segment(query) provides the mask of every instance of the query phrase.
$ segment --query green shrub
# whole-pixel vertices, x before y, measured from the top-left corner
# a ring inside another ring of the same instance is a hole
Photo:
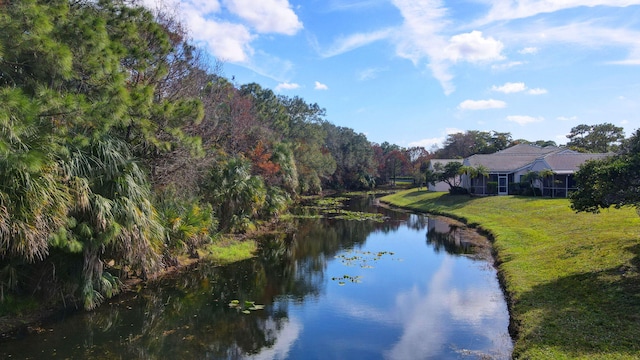
[[[468,190],[466,188],[458,186],[454,186],[449,189],[449,193],[453,195],[464,195],[468,194]]]
[[[492,195],[496,195],[498,192],[498,183],[496,182],[487,182],[486,188],[487,190],[487,194]]]

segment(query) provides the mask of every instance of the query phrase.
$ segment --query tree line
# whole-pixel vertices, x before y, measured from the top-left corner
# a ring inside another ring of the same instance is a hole
[[[122,278],[133,274],[145,278],[176,262],[178,255],[197,255],[198,247],[213,241],[221,233],[242,233],[285,212],[289,205],[301,195],[320,194],[325,189],[369,189],[381,182],[375,148],[364,135],[328,122],[323,108],[297,97],[282,96],[257,84],[234,85],[192,42],[183,26],[167,12],[153,12],[127,1],[28,0],[0,2],[0,211],[0,303],[8,303],[23,293],[61,301],[81,301],[85,309],[93,308],[122,288]]]

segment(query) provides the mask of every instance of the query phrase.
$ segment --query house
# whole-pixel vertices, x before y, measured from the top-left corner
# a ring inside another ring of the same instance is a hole
[[[565,197],[576,187],[573,175],[585,161],[596,159],[600,159],[613,155],[609,154],[580,153],[566,148],[551,146],[543,147],[527,144],[519,144],[492,154],[477,154],[464,159],[463,165],[476,168],[482,166],[489,175],[472,178],[467,175],[462,175],[462,186],[468,189],[473,194],[491,194],[504,195],[517,193],[516,184],[521,182],[523,177],[530,172],[535,172],[539,173],[545,170],[550,170],[554,174],[535,181],[534,186],[540,189],[544,196],[559,197]]]
[[[435,172],[442,171],[447,164],[451,162],[457,162],[462,163],[464,159],[431,159],[429,162],[429,167],[428,167],[430,171]],[[450,186],[444,181],[440,181],[433,184],[427,184],[429,191],[444,192],[449,191]],[[457,176],[455,179],[451,179],[452,182],[461,183],[462,179],[461,176]]]

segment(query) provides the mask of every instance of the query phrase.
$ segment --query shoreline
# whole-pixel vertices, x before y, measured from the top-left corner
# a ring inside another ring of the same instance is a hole
[[[21,336],[42,331],[40,326],[60,314],[67,312],[86,311],[80,306],[74,306],[73,304],[63,305],[63,303],[58,303],[54,305],[50,304],[28,312],[28,314],[12,315],[0,316],[0,342]],[[221,261],[211,254],[211,249],[199,249],[199,253],[202,252],[198,258],[180,257],[177,265],[169,266],[145,280],[138,277],[134,277],[124,280],[122,290],[115,296],[105,300],[101,306],[108,301],[113,300],[122,295],[137,292],[138,286],[147,286],[172,276],[180,272],[188,270],[199,263],[205,261],[209,261],[217,266],[222,266],[228,263],[253,257],[253,251],[230,261]],[[267,231],[258,231],[239,237],[232,237],[222,241],[223,245],[215,248],[232,248],[247,242],[251,242],[255,243],[254,238],[269,232]],[[255,249],[255,245],[250,247]]]

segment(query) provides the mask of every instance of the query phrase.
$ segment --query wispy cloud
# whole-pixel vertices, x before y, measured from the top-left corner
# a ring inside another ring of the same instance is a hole
[[[522,126],[526,125],[527,124],[540,122],[544,121],[544,117],[535,117],[523,115],[512,115],[506,117],[506,121],[514,122]]]
[[[440,0],[394,0],[393,4],[399,9],[404,20],[401,30],[396,38],[397,55],[411,60],[414,64],[418,65],[424,60],[434,76],[440,83],[447,95],[456,90],[453,81],[454,76],[450,68],[452,64],[463,62],[475,63],[495,61],[505,59],[502,54],[503,46],[502,42],[491,37],[484,36],[482,32],[476,30],[466,33],[461,33],[451,36],[447,36],[452,21],[448,18],[448,10]]]
[[[393,4],[399,9],[404,21],[395,40],[397,56],[411,60],[416,66],[425,58],[429,60],[428,67],[448,95],[456,89],[452,82],[453,76],[450,72],[442,51],[448,44],[446,37],[441,34],[451,22],[447,17],[447,10],[441,0],[393,0]]]
[[[358,80],[362,81],[369,80],[373,79],[377,77],[379,73],[388,70],[385,68],[368,68],[361,71],[357,74]]]
[[[370,8],[376,6],[386,3],[386,0],[363,0],[357,1],[349,0],[351,1],[337,0],[333,0],[328,2],[328,11],[344,11],[361,10],[366,8]]]
[[[519,66],[526,64],[526,62],[518,61],[510,61],[510,62],[495,64],[490,67],[493,68],[491,69],[500,71],[501,70],[506,70],[514,67]]]
[[[548,93],[548,91],[547,89],[539,88],[535,88],[527,90],[527,93],[531,95],[542,95]]]
[[[524,54],[522,55],[531,54],[535,54],[538,52],[538,48],[536,47],[527,47],[518,51],[519,54]]]
[[[573,45],[579,45],[582,50],[599,50],[609,48],[627,49],[627,54],[624,58],[610,61],[607,63],[618,65],[640,65],[640,31],[622,27],[617,24],[609,24],[602,20],[595,20],[574,22],[556,26],[550,26],[544,21],[538,21],[529,23],[516,30],[510,27],[504,27],[500,30],[496,30],[502,40],[512,44],[521,43],[541,44],[551,43]]]
[[[573,121],[577,120],[577,117],[575,116],[568,117],[566,116],[561,116],[557,117],[557,120],[564,121]]]
[[[336,56],[351,51],[360,47],[365,46],[374,42],[389,38],[393,32],[393,29],[389,28],[390,29],[384,29],[368,33],[359,33],[338,39],[334,43],[329,49],[320,51],[321,56],[326,58]]]
[[[485,17],[481,19],[473,25],[478,26],[498,21],[506,21],[526,18],[545,13],[552,13],[561,10],[584,6],[590,7],[599,6],[624,7],[636,4],[640,4],[639,0],[575,0],[553,1],[525,0],[514,1],[510,0],[496,0],[489,2],[491,8]]]
[[[317,81],[315,81],[315,84],[314,89],[317,90],[328,90],[328,86],[325,84],[321,83]]]
[[[502,108],[506,108],[506,102],[492,99],[486,100],[465,100],[459,104],[458,108],[462,110],[481,110]]]

